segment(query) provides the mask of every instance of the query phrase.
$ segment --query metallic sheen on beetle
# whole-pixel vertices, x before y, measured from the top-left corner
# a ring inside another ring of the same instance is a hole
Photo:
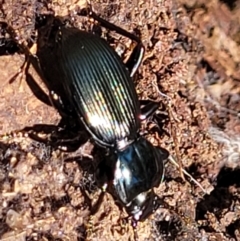
[[[77,120],[83,124],[95,142],[100,146],[108,149],[108,154],[101,162],[96,173],[97,184],[110,193],[126,210],[135,221],[143,220],[158,208],[158,198],[153,191],[153,187],[158,187],[164,177],[164,163],[170,154],[163,148],[154,146],[139,134],[140,127],[143,116],[148,117],[158,108],[158,103],[150,102],[142,109],[132,78],[139,67],[144,54],[144,48],[140,39],[134,35],[106,21],[91,11],[87,14],[98,21],[102,26],[118,33],[136,42],[136,45],[125,64],[120,57],[106,40],[95,34],[83,31],[73,27],[66,26],[60,18],[49,15],[38,16],[38,35],[36,56],[30,56],[38,70],[49,91],[49,96],[52,104],[59,111],[60,115],[70,115],[76,116]]]

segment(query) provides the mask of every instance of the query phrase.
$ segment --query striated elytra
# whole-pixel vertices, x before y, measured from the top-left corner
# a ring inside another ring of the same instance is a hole
[[[114,196],[114,197],[136,221],[146,219],[158,206],[157,197],[153,191],[153,187],[157,187],[163,178],[164,162],[168,157],[168,152],[164,149],[155,147],[139,134],[141,117],[146,114],[141,112],[140,105],[133,82],[132,76],[140,64],[144,51],[141,41],[134,36],[121,29],[120,34],[125,34],[138,42],[126,65],[114,50],[105,40],[98,36],[78,29],[62,25],[59,20],[55,18],[50,25],[39,28],[39,35],[37,56],[45,81],[48,86],[53,104],[64,113],[71,109],[76,113],[79,120],[83,123],[87,130],[98,145],[109,148],[109,154],[100,164],[97,173],[97,182]],[[118,32],[119,28],[96,16],[98,21],[107,27]],[[148,108],[156,110],[156,103],[150,103]],[[57,102],[53,95],[58,97]],[[98,15],[91,13],[93,17]]]
[[[142,221],[158,208],[158,198],[152,189],[158,186],[163,179],[164,169],[164,162],[168,159],[169,152],[160,147],[155,147],[139,134],[141,120],[146,118],[158,108],[158,103],[150,102],[141,109],[132,78],[140,64],[145,50],[140,40],[134,35],[114,25],[99,17],[95,13],[90,12],[91,16],[103,26],[133,40],[137,43],[128,61],[124,63],[112,47],[103,39],[97,35],[66,26],[59,18],[51,16],[40,16],[40,23],[38,29],[37,51],[36,56],[30,56],[35,67],[37,62],[38,73],[42,72],[41,76],[48,89],[51,102],[62,116],[75,115],[78,121],[82,123],[97,144],[102,147],[108,148],[108,154],[100,164],[97,171],[96,176],[99,186],[110,193],[126,210],[135,221]]]

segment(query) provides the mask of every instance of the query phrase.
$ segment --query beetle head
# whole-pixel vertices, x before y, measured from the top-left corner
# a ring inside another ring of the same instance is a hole
[[[119,202],[124,206],[129,214],[136,220],[142,220],[150,215],[155,210],[154,205],[157,197],[154,193],[152,189],[158,186],[163,179],[164,167],[164,163],[167,159],[169,154],[165,149],[153,146],[152,144],[142,137],[127,146],[124,150],[112,152],[107,159],[101,165],[99,176],[105,176],[105,184],[107,183],[108,190],[115,198]]]

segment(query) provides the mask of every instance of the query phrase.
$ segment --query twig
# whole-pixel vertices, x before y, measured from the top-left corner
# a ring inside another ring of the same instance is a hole
[[[174,159],[171,155],[170,155],[168,159],[169,159],[170,162],[179,168],[181,168],[182,173],[183,173],[190,178],[190,181],[193,181],[196,185],[200,187],[200,188],[205,194],[209,194],[209,192],[205,189],[204,188],[199,182],[195,179],[185,170],[181,167],[180,166]]]
[[[173,116],[173,112],[171,106],[171,98],[165,94],[160,91],[156,83],[153,83],[153,85],[156,89],[158,93],[166,99],[167,103],[168,111],[170,122],[170,130],[172,138],[173,138],[174,146],[175,151],[178,163],[180,175],[183,180],[184,181],[185,181],[184,174],[183,176],[182,170],[183,170],[182,166],[181,157],[179,151],[179,146],[177,137],[176,133],[177,131],[175,125],[177,124],[175,123],[176,121],[180,122],[177,118]]]

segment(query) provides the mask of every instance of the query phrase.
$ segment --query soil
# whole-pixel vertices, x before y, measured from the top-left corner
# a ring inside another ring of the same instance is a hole
[[[168,150],[171,155],[192,177],[186,175],[170,161],[166,164],[165,179],[155,191],[164,203],[157,211],[143,222],[139,222],[135,230],[127,216],[126,212],[116,205],[111,195],[106,193],[98,206],[100,191],[94,180],[97,160],[102,153],[93,143],[84,129],[78,130],[78,138],[72,146],[72,152],[66,152],[58,148],[60,139],[74,137],[75,129],[66,133],[59,125],[61,118],[55,109],[43,103],[34,95],[26,81],[27,77],[21,69],[25,59],[23,54],[18,53],[0,57],[0,99],[0,238],[5,241],[18,240],[157,240],[169,241],[176,240],[240,241],[240,75],[240,1],[214,0],[187,1],[183,0],[123,1],[119,2],[100,0],[91,2],[94,11],[107,20],[123,28],[140,36],[146,49],[144,59],[135,79],[136,88],[140,100],[148,99],[161,102],[160,106],[153,118],[143,122],[142,131],[149,141]],[[27,41],[35,36],[35,13],[53,13],[62,16],[67,16],[69,21],[77,27],[86,30],[94,28],[94,32],[100,32],[125,60],[133,48],[130,40],[102,29],[87,17],[77,17],[73,10],[83,8],[86,4],[85,0],[73,1],[36,1],[13,0],[4,2],[0,7],[0,20],[11,26],[19,42],[26,45]],[[44,88],[36,72],[31,69],[32,76]],[[8,37],[0,24],[0,38]],[[99,208],[92,213],[95,206]]]

